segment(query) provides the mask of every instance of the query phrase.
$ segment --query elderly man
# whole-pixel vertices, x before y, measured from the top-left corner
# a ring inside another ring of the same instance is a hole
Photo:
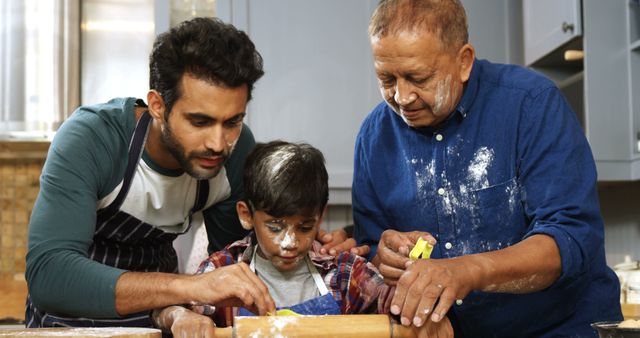
[[[370,21],[369,32],[375,68],[384,102],[377,106],[363,123],[356,141],[353,198],[355,237],[359,242],[372,245],[374,260],[389,283],[398,283],[390,311],[400,315],[403,324],[421,326],[428,320],[439,321],[446,315],[451,320],[457,337],[598,336],[589,324],[596,321],[620,320],[619,285],[615,275],[605,262],[602,220],[597,199],[595,166],[589,146],[574,114],[556,86],[538,74],[519,66],[495,64],[475,59],[474,48],[468,43],[466,15],[458,0],[382,0]],[[435,244],[432,259],[409,262],[407,251],[421,236]]]

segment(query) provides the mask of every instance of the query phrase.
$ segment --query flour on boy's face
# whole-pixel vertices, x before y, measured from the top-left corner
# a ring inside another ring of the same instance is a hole
[[[253,216],[254,228],[259,246],[258,254],[265,259],[270,260],[273,266],[280,271],[289,271],[295,269],[303,260],[307,255],[312,246],[314,240],[316,236],[321,219],[319,215],[313,216],[312,217],[299,215],[277,218],[273,217],[262,211],[256,211]]]

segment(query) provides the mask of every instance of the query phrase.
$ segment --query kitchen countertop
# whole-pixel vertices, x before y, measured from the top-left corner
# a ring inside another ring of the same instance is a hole
[[[25,325],[23,324],[0,324],[0,330],[10,330],[8,329],[14,330],[21,329],[25,329]]]
[[[0,140],[0,159],[45,159],[50,145],[50,140]]]
[[[640,319],[640,304],[621,304],[623,316],[626,319]]]

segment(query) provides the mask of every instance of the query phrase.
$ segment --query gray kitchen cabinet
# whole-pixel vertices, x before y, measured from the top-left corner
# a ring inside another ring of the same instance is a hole
[[[522,2],[519,0],[461,0],[467,15],[469,31],[469,41],[474,46],[477,59],[486,59],[492,62],[499,63],[506,63],[523,64],[523,51]]]
[[[582,0],[582,36],[574,38],[537,59],[527,65],[543,73],[555,81],[566,96],[576,112],[582,124],[592,149],[598,171],[599,181],[619,181],[640,179],[640,94],[640,22],[640,7],[637,1],[627,0]],[[565,61],[564,52],[572,49],[584,51],[584,60]],[[555,12],[556,6],[549,5],[546,12]],[[538,19],[531,13],[523,13],[532,20]],[[525,36],[529,33],[525,25]],[[543,11],[536,14],[544,15]],[[530,40],[525,37],[525,43]]]
[[[289,141],[304,141],[318,148],[324,153],[329,174],[330,204],[350,204],[353,167],[353,153],[356,134],[364,118],[381,100],[374,71],[367,33],[368,21],[377,4],[376,0],[345,1],[341,0],[270,0],[217,0],[216,13],[223,21],[231,23],[248,33],[263,57],[265,76],[257,82],[246,120],[258,141],[281,139]]]
[[[523,0],[523,21],[525,37],[525,62],[528,66],[557,48],[574,39],[582,35],[581,14],[581,0]]]

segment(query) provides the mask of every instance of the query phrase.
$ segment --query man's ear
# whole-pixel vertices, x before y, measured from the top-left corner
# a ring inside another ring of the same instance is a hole
[[[465,84],[469,79],[475,57],[475,51],[472,45],[467,43],[468,44],[463,45],[459,51],[458,56],[460,64],[460,81]]]
[[[147,95],[148,109],[151,115],[155,120],[159,120],[164,121],[165,104],[160,94],[155,90],[150,90]]]
[[[250,209],[246,203],[246,202],[242,201],[238,201],[236,205],[236,208],[239,219],[242,227],[246,230],[251,230],[253,229],[253,225],[252,216]]]

